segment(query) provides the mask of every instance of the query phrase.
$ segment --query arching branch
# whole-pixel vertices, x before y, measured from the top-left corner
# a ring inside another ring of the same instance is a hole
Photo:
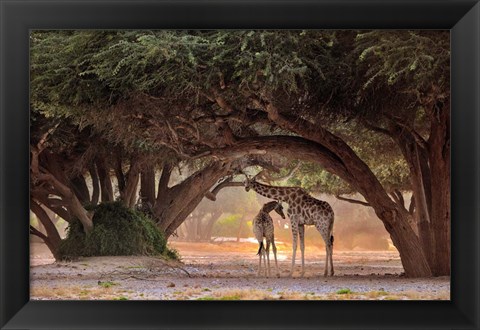
[[[300,163],[297,164],[297,165],[292,168],[284,175],[277,177],[272,177],[267,171],[263,170],[258,174],[257,175],[259,178],[260,176],[263,181],[271,182],[280,181],[285,181],[291,178],[294,174],[300,167]]]
[[[319,163],[328,170],[346,181],[355,187],[355,180],[350,174],[341,160],[332,152],[323,146],[317,143],[300,137],[292,136],[274,135],[276,136],[264,136],[241,139],[231,146],[215,149],[202,154],[202,156],[212,156],[215,158],[223,160],[231,160],[242,157],[249,154],[254,154],[263,155],[270,152],[294,159],[301,159],[314,162]]]
[[[212,191],[206,192],[205,197],[212,201],[216,201],[216,197],[219,191],[224,188],[229,187],[236,187],[243,186],[245,185],[241,182],[232,182],[233,178],[230,176],[225,180],[221,182],[214,187]]]
[[[339,195],[335,195],[336,198],[340,200],[348,202],[353,204],[357,204],[370,207],[371,205],[369,203],[358,200],[347,198],[343,197]]]

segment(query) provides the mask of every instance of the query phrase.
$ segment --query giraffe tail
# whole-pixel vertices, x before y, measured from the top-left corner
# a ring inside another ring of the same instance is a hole
[[[333,247],[334,237],[332,234],[330,237],[330,243]]]
[[[258,250],[257,255],[260,255],[262,251],[264,248],[263,242],[264,241],[260,242],[260,245]]]

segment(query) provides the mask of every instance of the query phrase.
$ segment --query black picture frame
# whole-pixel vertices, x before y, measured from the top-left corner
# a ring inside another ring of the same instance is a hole
[[[280,328],[284,329],[323,328],[448,328],[477,329],[479,325],[479,183],[479,118],[480,6],[477,1],[422,0],[418,1],[333,0],[242,0],[179,0],[173,1],[121,0],[84,1],[62,0],[0,0],[1,43],[0,82],[0,148],[1,152],[0,203],[1,220],[0,225],[0,329],[71,329],[236,328]],[[452,252],[451,301],[391,301],[387,302],[351,301],[300,302],[284,301],[273,302],[185,301],[29,301],[29,98],[29,30],[34,29],[163,29],[167,28],[196,29],[272,29],[351,29],[451,29],[452,47]]]

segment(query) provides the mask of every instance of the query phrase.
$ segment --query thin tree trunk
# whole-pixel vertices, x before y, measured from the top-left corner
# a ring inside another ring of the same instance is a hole
[[[241,234],[242,231],[245,225],[245,217],[243,214],[239,221],[239,225],[237,233],[236,242],[240,242]]]
[[[163,166],[161,175],[159,180],[156,200],[156,204],[158,203],[159,206],[162,205],[162,199],[164,199],[169,191],[170,188],[168,186],[173,168],[173,166],[167,163]]]
[[[138,167],[138,163],[132,160],[129,170],[126,177],[125,187],[121,192],[121,198],[124,202],[127,207],[131,208],[135,205],[136,201],[138,185],[140,177],[140,171]]]
[[[184,224],[186,233],[185,239],[188,241],[194,241],[195,239],[195,229],[194,218],[187,218],[189,219],[185,220],[183,224]]]
[[[210,241],[212,237],[213,228],[215,224],[221,216],[224,213],[220,212],[215,212],[213,213],[212,213],[205,226],[204,225],[204,229],[202,232],[202,239],[208,241]]]
[[[36,200],[42,204],[60,217],[67,222],[71,222],[71,215],[65,207],[65,203],[62,199],[54,198],[47,198],[48,193],[43,193],[36,191],[34,188],[31,192],[31,196]]]
[[[114,200],[112,183],[111,180],[110,174],[104,159],[97,158],[96,163],[99,179],[101,190],[101,198],[102,202],[111,202]]]
[[[92,196],[90,202],[93,205],[97,205],[99,201],[100,193],[100,187],[98,174],[94,163],[92,161],[92,163],[89,167],[89,171],[92,181]]]
[[[61,240],[60,234],[59,233],[51,219],[48,215],[46,211],[34,200],[30,198],[30,207],[37,217],[43,226],[46,232],[45,238],[38,235],[36,236],[43,238],[48,247],[54,256],[58,260],[59,258],[59,251],[58,251]]]
[[[123,191],[124,191],[126,183],[125,181],[125,177],[122,166],[122,158],[121,160],[120,156],[117,156],[115,160],[115,167],[114,169],[117,180],[117,185],[121,195]]]
[[[59,260],[61,259],[61,255],[59,253],[59,246],[52,242],[52,240],[47,236],[38,230],[34,227],[30,225],[29,230],[30,228],[30,234],[40,238],[46,245],[47,247],[51,252],[55,259],[55,260]]]
[[[154,166],[150,166],[141,172],[141,181],[140,196],[143,203],[148,203],[152,208],[155,203],[155,175]]]
[[[79,175],[71,179],[71,186],[73,191],[79,200],[83,205],[85,205],[90,202],[90,193],[87,186],[86,181],[83,175]]]

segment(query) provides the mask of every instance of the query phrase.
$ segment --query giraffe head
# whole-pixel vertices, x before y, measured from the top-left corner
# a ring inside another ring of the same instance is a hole
[[[247,192],[252,188],[254,181],[255,183],[254,177],[253,179],[249,179],[248,175],[247,177],[246,175],[246,180],[244,181],[245,189]]]
[[[269,213],[272,211],[274,211],[280,215],[284,220],[285,218],[285,216],[283,212],[283,207],[279,201],[271,201],[269,202],[264,204],[262,208],[262,212]]]
[[[285,219],[285,215],[283,211],[283,207],[280,202],[277,202],[277,203],[274,209],[276,213],[277,213],[283,218],[281,219]]]

